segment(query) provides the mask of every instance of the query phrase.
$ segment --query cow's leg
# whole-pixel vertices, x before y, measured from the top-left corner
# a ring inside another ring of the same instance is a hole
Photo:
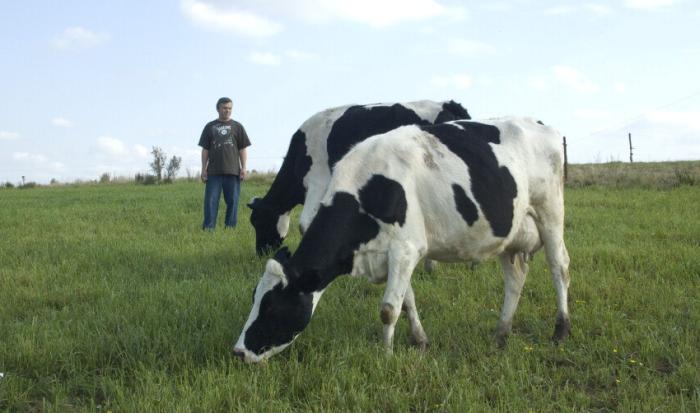
[[[316,215],[321,205],[321,202],[330,181],[330,171],[322,170],[322,167],[316,167],[312,166],[312,169],[309,173],[309,183],[304,200],[304,204],[299,219],[299,230],[302,235],[308,228],[311,222]]]
[[[496,331],[495,339],[498,346],[501,347],[505,346],[506,340],[511,331],[513,317],[518,305],[524,283],[527,275],[528,267],[527,263],[523,260],[523,254],[519,253],[513,254],[508,252],[504,252],[499,256],[503,272],[504,284],[504,300],[500,319]]]
[[[284,240],[287,236],[290,222],[290,211],[286,211],[278,216],[276,228],[278,233],[279,237]]]
[[[434,272],[437,265],[438,264],[434,261],[429,259],[425,259],[424,262],[424,270],[425,272],[430,274]]]
[[[570,278],[568,269],[570,260],[563,238],[564,228],[564,213],[563,196],[559,194],[542,207],[537,209],[539,217],[538,229],[544,245],[547,260],[556,292],[557,310],[557,315],[553,340],[558,341],[566,339],[570,332],[571,325],[568,307],[568,289],[570,282]]]
[[[416,346],[418,346],[421,351],[425,351],[428,344],[428,338],[421,324],[416,307],[414,293],[410,281],[404,297],[403,308],[406,312],[409,321],[411,338]]]
[[[387,283],[384,294],[380,312],[380,317],[384,326],[383,329],[383,342],[388,353],[392,353],[393,349],[393,339],[395,328],[406,293],[410,286],[410,280],[413,270],[419,261],[420,257],[416,249],[406,244],[398,246],[392,246],[389,255],[389,263]]]

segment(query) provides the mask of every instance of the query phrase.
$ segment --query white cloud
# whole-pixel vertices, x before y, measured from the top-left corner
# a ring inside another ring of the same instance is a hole
[[[618,82],[619,83],[615,83],[614,88],[615,91],[619,93],[624,93],[626,90],[626,86],[624,83]]]
[[[664,125],[686,128],[691,130],[700,131],[700,111],[653,111],[646,114],[645,117],[649,122]]]
[[[608,6],[600,4],[592,3],[587,3],[582,5],[566,5],[556,6],[545,10],[543,14],[550,15],[563,15],[576,13],[581,12],[590,12],[597,15],[608,15],[613,13],[612,9]]]
[[[565,65],[557,65],[552,68],[555,76],[561,82],[579,92],[584,93],[594,93],[599,91],[600,87],[576,69]]]
[[[613,14],[613,9],[608,6],[601,4],[587,3],[583,5],[583,9],[599,15],[608,15]]]
[[[549,15],[558,15],[569,14],[573,13],[576,9],[576,8],[577,7],[568,5],[566,6],[556,6],[548,9],[544,11],[544,14]]]
[[[140,144],[136,144],[129,148],[124,142],[119,139],[107,136],[102,136],[97,138],[97,146],[102,154],[112,158],[116,158],[121,161],[129,162],[134,160],[134,158],[144,159],[149,157],[151,151],[145,146]]]
[[[301,61],[308,60],[314,60],[320,58],[317,54],[305,52],[297,50],[288,50],[284,52],[285,56],[293,60]]]
[[[99,34],[85,28],[77,26],[65,29],[63,33],[55,37],[51,42],[54,48],[60,50],[77,50],[89,48],[96,46],[108,39],[106,35]]]
[[[433,0],[328,0],[321,2],[309,0],[296,1],[297,12],[301,13],[303,18],[311,21],[326,22],[334,20],[344,20],[364,24],[378,28],[386,27],[410,21],[421,21],[455,11],[449,9]]]
[[[49,168],[50,168],[55,171],[60,172],[65,170],[65,164],[64,164],[60,162],[51,162],[48,164]]]
[[[44,163],[48,161],[48,159],[45,155],[41,154],[32,154],[25,152],[14,152],[12,156],[14,160],[21,161],[26,161],[36,163]]]
[[[575,112],[575,117],[586,120],[603,120],[610,119],[613,115],[611,112],[591,109],[583,109]]]
[[[496,49],[492,46],[483,42],[459,38],[453,38],[448,40],[447,45],[447,52],[453,55],[470,58],[479,57],[485,55],[491,55],[496,53]]]
[[[253,37],[266,37],[274,35],[283,30],[283,26],[271,20],[249,11],[243,10],[230,6],[222,6],[219,2],[215,2],[203,0],[182,0],[181,5],[182,11],[194,22],[202,27],[235,32],[242,35]]]
[[[104,136],[97,138],[98,146],[104,153],[113,156],[123,156],[127,154],[126,145],[120,140],[115,138]]]
[[[459,90],[464,90],[470,88],[473,84],[473,80],[471,76],[467,74],[453,74],[455,75],[441,76],[433,76],[430,81],[430,83],[433,87],[442,88],[453,88]]]
[[[53,125],[66,128],[69,128],[73,126],[73,123],[69,120],[62,117],[54,117],[51,121]]]
[[[133,146],[133,153],[138,157],[142,158],[146,158],[150,155],[150,150],[144,146],[139,144],[137,144]]]
[[[272,53],[266,52],[254,52],[249,55],[248,60],[256,64],[268,66],[279,66],[281,63],[281,57]]]
[[[19,133],[6,131],[0,131],[0,141],[4,140],[7,141],[14,140],[18,140],[20,137]]]
[[[527,83],[530,87],[537,91],[544,91],[548,89],[549,87],[549,82],[544,77],[540,76],[533,76],[529,78],[528,77]]]
[[[625,5],[630,8],[637,9],[641,9],[652,10],[673,5],[678,0],[626,0]]]
[[[462,7],[446,7],[434,0],[327,0],[320,2],[316,0],[268,0],[263,2],[252,0],[237,0],[234,6],[222,0],[181,0],[182,11],[192,20],[202,26],[234,31],[240,34],[259,37],[271,36],[283,30],[283,26],[268,16],[282,19],[290,17],[304,22],[328,24],[337,21],[347,21],[371,26],[377,28],[383,28],[407,22],[421,21],[440,16],[444,16],[454,19],[462,19],[466,13]]]
[[[509,3],[505,2],[490,2],[490,3],[483,5],[480,6],[481,9],[494,12],[509,12],[513,10],[513,6]]]

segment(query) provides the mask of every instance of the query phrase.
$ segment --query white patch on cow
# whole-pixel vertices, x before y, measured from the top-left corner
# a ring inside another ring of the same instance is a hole
[[[287,287],[288,281],[283,268],[281,264],[277,261],[273,259],[268,259],[265,269],[265,273],[275,277],[282,281],[283,287]]]
[[[279,216],[276,228],[280,237],[281,238],[285,238],[287,235],[289,227],[290,217],[290,213],[288,212],[284,214]]]
[[[310,170],[304,178],[303,183],[307,191],[302,212],[299,219],[299,224],[303,231],[307,229],[319,209],[331,179],[331,173],[328,164],[327,139],[334,124],[348,108],[356,105],[346,105],[321,111],[307,120],[300,128],[306,135],[307,154],[311,157],[312,162]],[[433,123],[442,110],[443,102],[438,102],[426,100],[398,103],[412,110],[423,120]],[[379,103],[362,106],[366,108],[390,106],[396,103]]]

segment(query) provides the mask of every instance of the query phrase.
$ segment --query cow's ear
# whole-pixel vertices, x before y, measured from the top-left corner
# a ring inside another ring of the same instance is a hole
[[[288,248],[289,247],[284,246],[277,251],[274,256],[274,259],[283,265],[286,264],[291,257],[291,254]]]
[[[253,197],[247,205],[250,209],[255,209],[258,205],[260,201],[260,198],[258,197]]]
[[[282,281],[283,286],[287,285],[289,281],[285,273],[283,266],[277,261],[273,259],[269,259],[266,264],[265,271],[268,274],[274,276],[278,278]]]

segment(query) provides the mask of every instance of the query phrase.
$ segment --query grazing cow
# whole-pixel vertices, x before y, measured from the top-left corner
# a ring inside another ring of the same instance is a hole
[[[278,248],[287,234],[291,210],[298,204],[305,204],[300,219],[300,228],[303,232],[317,211],[330,179],[333,167],[353,145],[373,135],[387,132],[400,126],[414,124],[432,124],[461,119],[470,119],[468,112],[460,104],[453,101],[439,102],[425,100],[405,103],[360,105],[350,105],[328,109],[318,113],[306,120],[293,136],[281,167],[267,194],[262,198],[255,198],[247,205],[252,209],[251,222],[256,232],[256,253],[263,256],[265,251]]]
[[[248,362],[257,362],[284,349],[307,326],[325,288],[340,274],[364,275],[372,282],[387,282],[380,311],[384,344],[391,351],[395,325],[402,308],[407,312],[412,338],[423,348],[428,340],[419,320],[410,279],[416,263],[424,257],[442,261],[479,262],[498,255],[503,270],[505,295],[495,340],[502,346],[510,329],[527,271],[526,259],[543,244],[556,292],[557,314],[553,339],[562,341],[571,331],[568,307],[569,258],[564,242],[563,156],[560,135],[554,129],[529,119],[507,118],[481,122],[459,121],[427,126],[404,126],[384,134],[372,137],[357,145],[337,164],[318,213],[310,225],[293,256],[283,249],[267,262],[265,271],[254,292],[253,306],[233,352]]]

